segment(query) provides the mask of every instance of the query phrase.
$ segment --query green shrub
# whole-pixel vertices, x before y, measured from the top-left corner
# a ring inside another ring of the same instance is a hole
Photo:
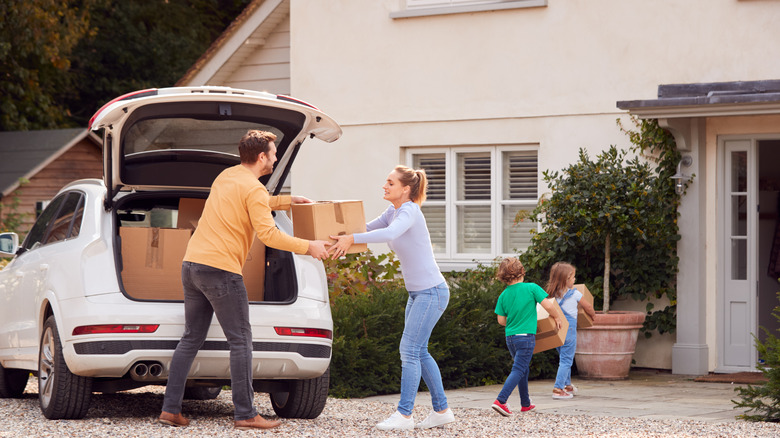
[[[401,367],[398,349],[404,325],[404,311],[408,295],[401,283],[389,282],[380,287],[369,285],[363,293],[337,293],[331,301],[334,324],[334,340],[331,374],[330,395],[337,397],[358,397],[399,392]],[[498,324],[494,312],[496,301],[505,285],[494,280],[495,266],[480,266],[462,273],[447,274],[451,295],[449,306],[433,331],[428,349],[439,365],[445,389],[503,383],[511,370],[512,360],[506,347],[503,327]],[[553,350],[534,355],[529,378],[552,378],[557,370],[557,355]],[[362,266],[372,263],[357,263]]]
[[[741,398],[739,402],[732,400],[736,408],[748,408],[746,413],[738,417],[750,421],[757,421],[780,422],[780,339],[774,333],[770,333],[766,328],[760,327],[767,335],[765,341],[761,342],[755,337],[759,356],[764,361],[758,363],[757,367],[768,379],[767,383],[760,385],[749,385],[745,388],[739,386],[735,390]],[[773,312],[773,316],[780,321],[780,306],[776,306]],[[780,300],[780,292],[777,296]]]

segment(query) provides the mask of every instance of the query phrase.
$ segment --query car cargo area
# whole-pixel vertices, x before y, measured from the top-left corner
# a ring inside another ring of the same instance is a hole
[[[121,280],[125,294],[131,299],[144,300],[178,301],[183,299],[183,289],[181,279],[181,265],[190,238],[196,227],[205,203],[205,199],[191,197],[165,196],[144,194],[124,196],[117,204],[117,215]],[[290,302],[295,300],[297,288],[292,253],[267,248],[256,237],[242,271],[249,302]]]

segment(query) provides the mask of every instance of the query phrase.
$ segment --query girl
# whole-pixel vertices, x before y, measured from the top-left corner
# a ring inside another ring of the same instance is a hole
[[[337,241],[330,249],[334,257],[344,255],[352,243],[377,243],[386,242],[398,257],[406,288],[409,294],[405,312],[405,323],[400,345],[402,367],[400,400],[396,412],[376,426],[382,430],[438,427],[454,421],[454,416],[447,402],[438,365],[428,351],[428,342],[433,329],[446,308],[449,300],[449,289],[436,263],[425,219],[420,208],[426,197],[427,178],[424,171],[397,165],[388,176],[383,187],[385,200],[391,203],[382,215],[366,225],[367,232],[349,235],[329,236]],[[429,388],[432,400],[433,409],[425,420],[415,425],[412,412],[421,377]]]
[[[570,263],[560,262],[554,264],[550,272],[550,276],[546,291],[552,297],[556,299],[569,323],[569,327],[564,345],[557,348],[559,355],[559,365],[552,395],[552,399],[570,399],[577,394],[577,388],[571,384],[571,368],[576,348],[577,332],[577,321],[578,305],[593,319],[596,315],[592,305],[585,301],[581,301],[583,294],[573,287],[575,280],[576,269]]]

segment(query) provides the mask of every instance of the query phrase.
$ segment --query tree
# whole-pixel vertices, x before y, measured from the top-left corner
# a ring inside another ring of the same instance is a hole
[[[65,107],[70,108],[73,122],[80,126],[86,126],[89,119],[104,103],[117,96],[141,89],[173,86],[245,7],[250,0],[105,0],[93,7],[91,15],[96,31],[81,40],[74,50],[71,72],[68,77],[68,87],[62,90],[58,97]]]
[[[94,0],[69,1],[55,0],[4,0],[0,5],[0,99],[0,130],[21,130],[54,128],[65,121],[66,109],[57,103],[53,97],[70,65],[69,55],[79,40],[88,31],[89,9]]]
[[[602,295],[602,310],[609,311],[610,299],[620,295],[641,301],[653,297],[667,297],[670,304],[663,309],[654,311],[653,303],[647,303],[647,316],[643,330],[650,337],[650,330],[656,329],[661,333],[674,332],[676,320],[676,276],[678,268],[676,245],[680,238],[677,220],[681,196],[675,192],[672,177],[681,157],[671,134],[659,127],[656,120],[634,121],[638,130],[632,131],[621,128],[631,139],[634,158],[627,160],[627,153],[613,146],[593,160],[581,149],[577,161],[560,172],[544,171],[543,176],[553,194],[544,197],[529,218],[544,224],[542,231],[533,235],[531,246],[520,257],[529,273],[528,281],[543,282],[550,266],[557,261],[569,261],[577,267],[577,277],[592,282],[594,296]]]

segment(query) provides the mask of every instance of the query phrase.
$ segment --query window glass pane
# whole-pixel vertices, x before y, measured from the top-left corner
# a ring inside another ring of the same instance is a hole
[[[458,206],[457,210],[458,214],[458,232],[457,251],[460,253],[491,253],[491,210],[490,206]]]
[[[502,157],[503,173],[503,199],[507,200],[524,199],[536,200],[538,191],[537,187],[538,175],[538,170],[537,155],[536,151],[517,151],[513,152],[504,152]]]
[[[731,212],[732,216],[731,220],[732,224],[731,236],[747,236],[747,212],[746,208],[747,202],[747,196],[743,195],[731,196],[732,203]]]
[[[523,251],[529,247],[531,242],[531,236],[530,231],[537,228],[536,223],[527,218],[525,220],[515,222],[518,212],[522,210],[529,213],[533,210],[512,205],[503,205],[502,222],[503,237],[502,246],[502,253],[513,253],[519,251]]]
[[[747,239],[731,239],[731,278],[734,280],[747,280]]]
[[[435,253],[444,253],[446,250],[446,225],[445,206],[423,206],[421,209],[425,217],[430,235],[431,242]]]
[[[489,153],[464,153],[458,155],[457,163],[458,179],[458,200],[491,200],[491,162]]]
[[[29,250],[37,246],[43,239],[49,224],[53,219],[65,197],[66,196],[59,196],[47,205],[36,221],[32,228],[26,237],[24,242],[23,247]]]
[[[446,175],[445,156],[442,152],[441,154],[416,154],[413,158],[413,167],[417,169],[421,168],[425,170],[428,182],[427,195],[427,200],[439,200],[444,201],[446,198],[445,187]]]
[[[77,192],[72,192],[67,194],[63,203],[56,217],[53,221],[44,243],[51,243],[68,239],[74,217],[79,207],[82,203],[82,195]]]
[[[744,151],[731,152],[731,192],[747,192],[747,152]]]

